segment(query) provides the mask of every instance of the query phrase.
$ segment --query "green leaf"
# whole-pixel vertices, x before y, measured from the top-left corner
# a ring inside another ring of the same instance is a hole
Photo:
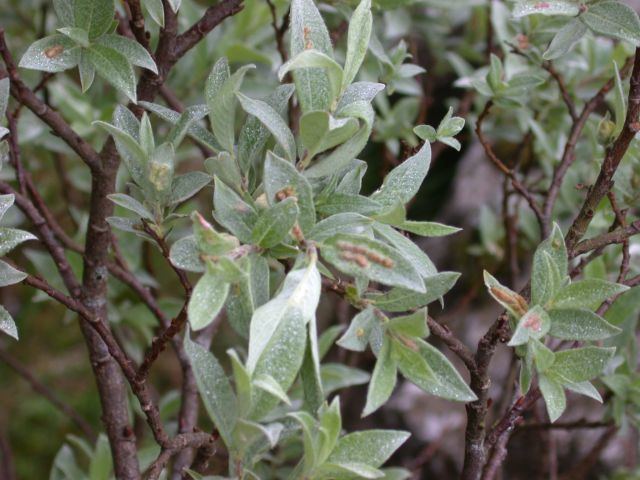
[[[316,422],[313,416],[303,410],[298,412],[289,413],[288,416],[295,419],[300,424],[303,434],[303,446],[304,450],[303,461],[304,471],[310,471],[315,466],[319,452],[315,434],[316,430]]]
[[[366,122],[356,133],[353,137],[316,162],[308,169],[304,173],[307,178],[318,178],[332,175],[348,166],[365,147],[372,131],[372,122]],[[371,106],[367,104],[367,108],[371,110],[371,117],[373,118],[374,114]]]
[[[360,234],[364,234],[373,222],[370,218],[353,212],[346,212],[333,215],[317,223],[308,234],[308,238],[317,242],[321,242],[339,233]]]
[[[200,252],[198,245],[194,236],[187,236],[178,240],[171,246],[170,253],[170,261],[175,267],[192,272],[204,272],[205,266],[200,257]]]
[[[72,39],[60,34],[56,34],[41,39],[31,44],[20,60],[19,67],[24,68],[54,73],[63,71],[71,68],[79,64],[81,49]]]
[[[431,159],[431,148],[429,143],[425,142],[417,153],[405,161],[399,166],[395,168],[388,174],[379,190],[374,193],[371,198],[385,206],[391,206],[399,200],[406,204],[417,193],[428,171]]]
[[[530,338],[539,339],[541,338],[549,332],[551,322],[548,314],[543,308],[538,305],[536,305],[528,311],[519,320],[516,328],[508,344],[510,347],[526,344]]]
[[[235,94],[238,92],[247,71],[256,67],[252,65],[247,65],[238,69],[233,75],[229,76],[229,69],[227,60],[223,57],[215,64],[207,81],[205,96],[209,110],[210,120],[214,135],[222,147],[230,153],[234,153],[235,133],[235,115],[237,99]]]
[[[550,333],[552,336],[566,340],[582,340],[586,341],[601,340],[619,334],[622,330],[606,321],[605,319],[594,313],[584,309],[577,308],[573,309],[553,309],[549,311],[551,323]]]
[[[267,374],[263,374],[258,376],[252,381],[253,385],[270,394],[281,401],[287,404],[287,405],[291,405],[291,402],[288,397],[286,393],[282,388],[278,382],[271,376]]]
[[[37,240],[37,237],[29,232],[12,228],[0,228],[0,256],[4,256],[23,242],[31,240]]]
[[[211,176],[203,172],[197,171],[194,171],[175,177],[171,187],[171,195],[169,201],[170,206],[174,206],[187,200],[196,194],[211,182],[212,178]]]
[[[156,221],[150,211],[145,207],[136,199],[128,195],[119,193],[115,193],[107,196],[113,203],[122,207],[135,213],[142,218],[146,219],[152,222]]]
[[[582,21],[578,17],[565,24],[555,35],[543,55],[543,59],[548,60],[554,60],[569,52],[580,39],[587,33],[588,29]]]
[[[316,319],[313,316],[308,324],[308,330],[306,346],[300,373],[300,378],[303,389],[304,399],[304,408],[311,412],[317,412],[324,402],[325,397],[323,389],[317,331]]]
[[[199,212],[195,211],[191,216],[193,226],[194,236],[197,243],[198,247],[202,254],[212,257],[214,261],[217,261],[216,257],[223,256],[239,246],[238,239],[224,232],[218,232]]]
[[[295,197],[299,210],[298,222],[304,233],[308,232],[314,227],[316,219],[312,188],[307,179],[299,173],[297,169],[290,163],[269,151],[265,161],[263,179],[265,192],[270,203],[273,204],[277,201],[277,197],[280,192],[286,191],[288,195]]]
[[[423,140],[433,143],[437,140],[437,132],[432,126],[428,125],[419,125],[414,127],[413,131],[417,136]]]
[[[335,103],[338,98],[343,80],[343,71],[340,65],[328,55],[318,50],[313,49],[309,49],[301,52],[281,66],[278,72],[278,78],[282,81],[287,73],[298,70],[319,69],[324,69],[329,80],[330,93],[329,100],[329,106]]]
[[[444,117],[441,121],[438,127],[437,131],[437,135],[439,138],[446,137],[452,137],[457,134],[463,129],[465,124],[465,120],[461,117],[453,116],[453,107],[449,107],[449,109]]]
[[[175,152],[173,144],[169,143],[163,143],[155,149],[150,158],[148,164],[147,177],[152,186],[156,191],[157,196],[164,201],[165,195],[170,193],[170,188],[173,182],[173,176],[175,168]]]
[[[327,198],[317,199],[316,207],[319,213],[326,215],[336,215],[346,213],[351,213],[365,215],[375,213],[380,210],[382,206],[377,202],[367,197],[359,195],[354,195],[339,193],[333,193]]]
[[[136,93],[136,80],[132,65],[127,58],[120,52],[111,48],[98,44],[93,44],[87,51],[88,55],[88,59],[93,65],[98,73],[108,82],[123,93],[135,104],[137,100]]]
[[[235,389],[237,394],[238,402],[238,417],[244,418],[249,411],[251,406],[251,398],[253,388],[250,375],[241,361],[237,354],[233,349],[228,349],[227,354],[231,360],[231,364],[234,380]]]
[[[344,330],[344,325],[333,325],[325,330],[320,336],[318,342],[318,347],[319,355],[320,359],[324,358],[340,335]]]
[[[112,34],[108,34],[100,37],[95,43],[119,52],[124,55],[131,64],[144,68],[158,75],[157,66],[148,51],[140,44],[136,41],[120,35]]]
[[[504,89],[506,85],[504,81],[504,70],[502,62],[498,56],[492,53],[490,56],[490,68],[487,74],[486,79],[487,83],[495,95],[497,94]]]
[[[616,62],[614,60],[614,77],[615,81],[614,96],[614,101],[613,103],[614,109],[615,129],[613,133],[613,137],[617,137],[622,130],[626,119],[626,101],[619,70]]]
[[[339,363],[326,363],[321,365],[321,373],[322,383],[325,395],[328,396],[337,390],[350,387],[364,384],[368,382],[370,378],[369,373],[359,369],[345,366]]]
[[[599,33],[615,38],[627,41],[639,47],[640,43],[640,20],[637,13],[629,6],[622,2],[614,1],[604,1],[588,5],[587,10],[578,17],[593,31]]]
[[[242,171],[245,175],[252,166],[256,166],[262,162],[262,156],[264,148],[270,135],[269,131],[257,117],[249,116],[242,128],[239,136],[238,145],[238,161]],[[292,84],[285,84],[277,87],[274,92],[265,99],[265,102],[276,110],[280,116],[284,118],[287,110],[289,100],[295,88]]]
[[[147,155],[133,136],[121,128],[102,121],[96,121],[92,124],[104,129],[114,137],[118,151],[125,160],[130,173],[135,182],[143,185],[146,179],[145,168],[147,161]],[[120,112],[126,109],[122,106]],[[118,113],[117,109],[114,116]]]
[[[534,254],[531,284],[532,282],[532,303],[543,305],[555,295],[567,277],[568,263],[567,251],[562,233],[558,225],[555,223],[551,235],[539,245]]]
[[[73,8],[74,8],[74,0],[53,0],[53,6],[56,14],[60,22],[65,26],[72,26],[75,24]]]
[[[164,8],[162,0],[143,0],[143,3],[147,11],[152,18],[154,22],[158,24],[160,27],[164,27],[164,21],[165,23],[164,14]]]
[[[79,28],[69,27],[66,27],[57,29],[58,32],[66,36],[75,42],[79,45],[86,48],[90,45],[89,41],[88,34],[85,30]]]
[[[348,329],[337,342],[340,347],[354,351],[364,351],[373,335],[380,336],[382,331],[380,323],[373,308],[366,308],[357,314],[352,320]]]
[[[106,33],[110,28],[114,20],[115,10],[115,6],[113,0],[74,0],[74,26],[83,29],[88,32],[90,39],[95,39]]]
[[[344,108],[353,103],[360,102],[370,103],[375,98],[377,94],[385,88],[385,84],[374,82],[361,81],[352,83],[345,89],[339,101],[336,111],[340,111]]]
[[[270,282],[268,261],[263,257],[258,255],[251,255],[248,260],[244,277],[239,281],[231,286],[226,306],[226,310],[229,322],[236,331],[244,338],[248,338],[250,321],[255,309],[268,301],[269,297],[269,286]]]
[[[287,198],[282,201],[274,205],[259,215],[252,232],[252,243],[260,246],[264,248],[270,248],[274,247],[286,239],[290,231],[295,224],[298,218],[299,210],[297,204],[294,198]]]
[[[462,230],[461,228],[450,226],[435,222],[428,222],[407,220],[398,225],[398,228],[415,234],[420,236],[429,237],[436,237],[447,236],[458,232]]]
[[[427,308],[423,308],[409,315],[396,317],[389,320],[387,327],[389,330],[398,334],[414,337],[423,338],[429,336],[429,330],[427,324]]]
[[[416,339],[416,343],[419,349],[419,352],[435,376],[435,379],[428,379],[424,376],[414,375],[411,370],[405,369],[401,369],[403,375],[427,393],[447,399],[463,402],[467,402],[477,400],[476,396],[466,383],[452,364],[439,350],[422,340]]]
[[[89,467],[89,480],[108,480],[111,478],[112,462],[111,452],[109,442],[107,436],[103,434],[100,434],[97,440],[92,456]]]
[[[436,377],[427,360],[420,350],[422,344],[427,344],[423,340],[415,338],[411,339],[397,335],[392,341],[393,355],[398,365],[399,369],[405,377],[409,379],[418,386],[430,383],[433,384],[439,382]]]
[[[565,388],[581,395],[583,395],[593,399],[601,403],[604,402],[600,394],[596,388],[589,382],[583,382],[573,383],[564,381],[563,385]]]
[[[580,5],[578,1],[572,0],[551,0],[542,2],[537,0],[519,0],[516,4],[513,10],[514,17],[518,18],[534,14],[549,15],[575,16],[579,14],[580,10]]]
[[[10,93],[10,81],[8,77],[7,77],[0,80],[0,118],[4,118],[7,109]],[[0,135],[0,138],[2,138],[2,135]]]
[[[566,408],[566,397],[563,388],[561,384],[545,375],[541,375],[539,378],[539,387],[543,396],[551,422],[555,422],[562,414]]]
[[[216,273],[207,270],[194,287],[188,306],[188,316],[190,325],[193,330],[199,330],[209,325],[216,317],[222,308],[228,295],[229,288],[229,284],[221,279]]]
[[[586,381],[590,380],[600,375],[604,369],[607,363],[612,357],[616,348],[603,348],[590,346],[588,347],[578,348],[556,352],[555,355],[555,360],[550,370],[555,374],[574,383]]]
[[[289,272],[279,293],[271,300],[255,310],[251,322],[247,367],[253,378],[263,374],[271,375],[286,392],[295,379],[302,364],[306,343],[306,326],[314,318],[320,295],[321,281],[316,265],[316,259],[312,257],[306,266]],[[277,402],[270,398],[255,399],[253,415],[256,419],[271,410]]]
[[[0,331],[13,338],[18,341],[18,333],[17,328],[13,319],[9,313],[5,308],[0,305]]]
[[[2,219],[7,210],[14,204],[15,198],[14,194],[3,194],[5,195],[0,195],[0,219]]]
[[[323,463],[335,447],[342,430],[342,424],[340,410],[340,399],[337,395],[333,400],[329,406],[325,405],[320,409],[318,414],[319,420],[319,428],[322,435],[319,447],[318,458],[318,463]]]
[[[401,288],[394,288],[387,292],[367,294],[366,298],[374,303],[374,305],[383,310],[389,312],[403,312],[424,306],[440,298],[454,286],[460,276],[458,272],[441,272],[433,275],[429,276],[424,279],[426,293],[419,293],[409,290]]]
[[[242,194],[244,189],[243,186],[245,183],[237,161],[229,152],[223,151],[216,156],[209,158],[205,162],[205,168],[210,174],[219,178],[222,182],[231,187],[237,192]]]
[[[412,264],[400,255],[398,251],[379,241],[362,236],[345,234],[338,234],[322,242],[320,247],[323,257],[341,271],[355,277],[364,277],[388,285],[402,287],[419,292],[425,292],[424,282]]]
[[[622,284],[612,283],[604,280],[593,278],[587,278],[587,279],[576,281],[562,288],[552,300],[552,308],[580,308],[593,310],[599,307],[605,300],[626,291],[630,288]]]
[[[82,94],[89,90],[95,79],[95,67],[91,62],[88,57],[88,53],[85,49],[81,53],[80,60],[78,65]]]
[[[247,113],[259,119],[262,123],[272,134],[278,143],[283,149],[287,158],[290,162],[294,162],[296,157],[296,149],[295,140],[288,126],[278,112],[266,102],[252,99],[236,91],[236,95],[239,100],[242,107]]]
[[[392,344],[390,338],[385,336],[383,343],[376,362],[367,392],[366,403],[362,413],[362,417],[368,416],[382,406],[390,397],[395,387],[397,378],[397,365],[392,352]]]
[[[404,259],[411,263],[415,270],[423,277],[427,277],[436,273],[436,269],[433,263],[424,251],[409,239],[388,225],[381,224],[377,222],[373,224],[376,238],[384,241],[396,249]]]
[[[236,236],[241,241],[249,244],[252,240],[252,232],[257,221],[258,216],[253,207],[247,203],[235,192],[218,178],[214,177],[214,216],[216,221]]]
[[[354,462],[343,462],[341,463],[325,463],[319,470],[318,475],[323,477],[334,478],[352,478],[373,479],[384,478],[384,473],[376,468],[370,466],[364,463]]]
[[[531,281],[532,303],[539,305],[546,305],[558,292],[562,286],[562,279],[559,273],[557,266],[553,261],[552,257],[545,251],[538,250],[534,255],[533,266]]]
[[[340,438],[335,448],[328,459],[328,463],[361,463],[376,468],[385,463],[388,459],[408,438],[411,435],[407,432],[391,430],[368,430],[351,433]]]
[[[233,448],[233,440],[232,433],[235,427],[237,419],[236,399],[228,380],[226,374],[215,357],[204,348],[191,340],[187,334],[184,341],[185,351],[189,357],[201,397],[208,414],[214,423],[227,448]]]
[[[333,51],[331,41],[326,25],[313,0],[293,0],[291,4],[290,37],[290,53],[292,58],[305,50],[314,49],[332,57]],[[302,113],[314,110],[328,110],[330,103],[330,83],[324,69],[310,68],[296,70],[293,75],[295,81],[297,96],[301,106]]]
[[[300,138],[304,147],[306,148],[305,160],[308,161],[317,154],[343,143],[353,136],[359,127],[358,121],[354,118],[335,119],[330,113],[323,111],[311,111],[303,115],[300,119]]]
[[[29,275],[16,269],[4,261],[0,261],[0,287],[3,287],[21,282],[23,280]]]
[[[547,347],[539,340],[531,339],[527,346],[530,351],[536,366],[537,371],[541,373],[546,372],[553,364],[555,360],[555,353]]]
[[[187,131],[187,135],[206,147],[216,152],[223,150],[213,134],[197,123],[191,123]],[[183,115],[161,105],[149,102],[141,102],[138,104],[149,111],[154,113],[164,120],[174,125],[178,123]],[[190,108],[197,108],[202,109],[202,117],[206,116],[208,112],[208,108],[204,105],[198,105]]]
[[[353,81],[362,63],[367,52],[372,29],[371,0],[361,0],[349,22],[346,58],[344,68],[344,75],[342,81],[341,91],[345,91],[346,87]]]

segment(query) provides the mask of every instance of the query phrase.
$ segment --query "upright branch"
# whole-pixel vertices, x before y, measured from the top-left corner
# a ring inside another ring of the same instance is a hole
[[[630,88],[627,107],[627,113],[623,127],[618,137],[607,151],[595,184],[590,189],[579,213],[571,225],[566,238],[568,248],[572,249],[584,235],[591,221],[600,202],[613,186],[613,177],[632,141],[640,129],[639,117],[640,113],[640,46],[636,51],[630,81]]]

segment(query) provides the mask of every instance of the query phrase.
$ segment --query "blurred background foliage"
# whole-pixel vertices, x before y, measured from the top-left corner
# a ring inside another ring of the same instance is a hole
[[[519,108],[496,107],[486,126],[501,157],[514,159],[530,181],[530,187],[545,190],[552,167],[562,153],[571,119],[567,116],[557,87],[540,66],[540,55],[559,26],[557,18],[528,17],[514,20],[508,3],[473,0],[375,0],[374,40],[359,78],[387,84],[386,94],[375,98],[376,118],[373,140],[361,156],[369,165],[363,188],[367,194],[378,187],[384,175],[419,145],[413,127],[420,124],[437,125],[450,107],[468,122],[459,136],[461,151],[436,144],[430,174],[409,212],[410,219],[439,220],[465,229],[454,238],[424,240],[423,245],[440,269],[461,271],[463,276],[449,296],[444,312],[431,311],[470,344],[475,343],[500,309],[483,293],[482,268],[516,283],[526,276],[531,255],[540,235],[533,215],[523,202],[514,202],[511,214],[516,225],[517,238],[507,238],[500,203],[503,180],[486,159],[473,134],[475,119],[488,99],[471,87],[488,72],[487,52],[502,53],[507,73],[527,71],[542,78],[543,87],[525,91]],[[19,346],[0,339],[2,345],[43,383],[52,387],[99,432],[99,403],[79,329],[71,315],[36,291],[15,287],[0,290],[2,304],[13,312],[22,334]],[[346,428],[389,427],[411,430],[415,435],[399,452],[395,462],[422,472],[422,478],[450,478],[459,467],[465,407],[421,395],[408,385],[399,390],[387,407],[362,421],[359,417],[367,387],[353,387],[342,394],[342,404],[353,410],[343,415]],[[233,69],[242,64],[255,63],[258,69],[247,76],[243,89],[251,97],[261,97],[279,84],[275,72],[282,62],[275,40],[271,7],[265,0],[245,0],[244,10],[215,30],[174,68],[167,83],[183,105],[202,103],[202,87],[215,59],[227,55]],[[55,455],[70,434],[79,435],[78,428],[0,361],[0,432],[11,442],[19,478],[47,479]],[[66,208],[60,197],[87,203],[90,179],[86,168],[70,152],[68,147],[25,109],[19,128],[23,157],[46,201],[67,230],[82,238],[86,212]],[[44,93],[81,136],[99,146],[107,135],[90,124],[95,120],[109,121],[121,97],[100,78],[87,94],[82,95],[76,72],[61,74],[48,83]],[[588,99],[613,74],[612,59],[622,65],[632,49],[623,43],[587,36],[556,66],[575,99]],[[604,151],[600,120],[610,114],[605,108],[590,119],[576,153],[582,159],[570,169],[555,212],[560,222],[571,220],[583,196],[583,186],[592,183]],[[49,0],[4,0],[0,6],[0,21],[16,59],[34,41],[57,26]],[[156,321],[118,281],[110,285],[111,321],[121,326],[117,333],[135,359],[140,357],[140,339],[150,341]],[[122,253],[134,271],[142,267],[155,275],[142,280],[160,291],[169,315],[180,309],[180,287],[164,261],[152,248],[130,235],[122,236]],[[624,347],[619,362],[629,362],[627,369],[637,395],[635,332],[640,308],[640,291],[635,287],[606,316],[612,323],[626,327],[626,334],[614,340]],[[616,188],[622,203],[637,215],[640,196],[640,153],[637,141],[618,173]],[[532,452],[539,448],[536,431],[514,436],[514,455],[507,467],[511,478],[534,478],[545,466],[531,464]],[[635,464],[637,435],[628,429],[595,472],[615,478],[640,478],[631,472],[612,475],[617,468]],[[346,21],[356,2],[319,2],[331,32],[339,62],[344,58]],[[28,247],[19,251],[16,261],[55,280],[52,261],[40,250]],[[347,323],[354,313],[334,296],[320,307],[319,319],[322,324]],[[587,266],[586,275],[603,277],[615,271],[622,250],[615,245]],[[159,390],[169,392],[181,374],[174,363],[161,359],[153,379]],[[211,1],[184,0],[179,15],[182,30],[196,21]],[[570,462],[586,451],[585,438],[561,436],[560,458]],[[605,418],[615,406],[576,403],[571,418]],[[371,371],[374,357],[335,349],[329,354],[348,364]],[[232,330],[221,324],[214,343],[218,359],[237,340]],[[494,362],[495,377],[509,383],[510,352],[504,347]],[[202,160],[196,146],[179,149],[180,171]],[[613,221],[610,211],[599,211],[590,228],[605,231]],[[176,394],[169,393],[161,401],[162,415],[168,418],[177,408]],[[202,213],[210,210],[211,188],[204,189],[196,200]],[[640,243],[632,244],[632,275],[640,271]],[[278,26],[287,12],[288,1],[273,1]],[[25,70],[20,73],[31,86],[37,84],[42,74]],[[635,398],[617,408],[636,417]],[[16,208],[4,218],[9,225],[22,223]],[[153,45],[159,28],[146,15]],[[74,268],[81,269],[80,255],[68,254]],[[516,268],[509,268],[507,255],[511,249]],[[13,173],[5,168],[0,177],[11,180]],[[496,399],[501,392],[501,381],[496,380]],[[157,121],[158,132],[168,127]]]

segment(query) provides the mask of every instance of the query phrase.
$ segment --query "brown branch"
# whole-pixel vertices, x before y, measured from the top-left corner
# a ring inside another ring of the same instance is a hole
[[[469,372],[476,372],[476,361],[473,354],[465,344],[454,335],[454,334],[447,326],[443,325],[431,317],[427,315],[427,322],[430,332],[438,338],[462,361]]]
[[[485,420],[488,410],[488,393],[491,382],[488,371],[489,366],[498,342],[506,340],[506,330],[508,326],[508,316],[502,313],[479,342],[475,358],[476,370],[472,372],[470,386],[478,398],[476,401],[466,404],[467,418],[467,424],[465,434],[465,452],[463,472],[461,478],[465,480],[479,480],[485,461],[485,450],[484,446],[485,436]]]
[[[128,7],[130,14],[130,20],[129,25],[137,41],[148,50],[149,48],[149,35],[145,28],[145,21],[140,0],[125,0],[124,4]]]
[[[28,383],[34,391],[46,399],[62,413],[72,421],[83,433],[86,437],[92,441],[96,440],[96,434],[93,428],[74,408],[59,397],[57,393],[39,380],[24,366],[4,349],[0,349],[0,360],[5,363]]]
[[[284,36],[288,28],[290,19],[290,10],[287,11],[280,26],[277,25],[277,10],[272,0],[266,0],[269,7],[272,19],[272,27],[274,31],[277,49],[283,63],[287,61],[287,52],[284,41]]]
[[[503,174],[509,178],[513,187],[527,202],[529,206],[534,213],[543,232],[545,231],[544,225],[545,225],[543,213],[533,196],[523,184],[518,179],[514,171],[505,165],[503,161],[496,155],[491,144],[482,131],[482,124],[487,117],[493,104],[491,100],[486,104],[476,122],[475,132],[487,156],[491,161]]]
[[[187,295],[187,301],[190,296],[193,288],[187,274],[182,270],[174,265],[173,264],[170,259],[170,248],[166,241],[166,238],[162,237],[143,219],[144,231],[150,236],[151,236],[159,248],[163,256],[177,276]]]
[[[552,213],[565,176],[568,170],[575,160],[575,150],[576,146],[589,117],[604,100],[605,96],[613,87],[615,82],[614,78],[610,78],[599,90],[584,106],[578,118],[573,123],[559,164],[554,171],[551,183],[543,207],[546,228],[550,228]],[[621,70],[621,76],[626,76],[633,63],[633,57],[630,57]]]
[[[543,62],[542,67],[550,74],[557,84],[561,94],[561,96],[567,108],[569,114],[571,118],[574,123],[578,121],[578,115],[576,111],[575,105],[569,93],[562,77],[549,60],[548,62]]]
[[[487,435],[486,440],[487,447],[491,448],[490,455],[483,472],[482,477],[483,480],[492,480],[495,476],[507,453],[506,448],[507,443],[511,434],[521,420],[523,413],[533,406],[541,396],[539,389],[535,388],[529,391],[526,395],[518,398],[498,423],[491,429]]]
[[[574,258],[579,255],[610,245],[623,243],[629,239],[630,237],[640,233],[640,220],[636,220],[627,226],[618,228],[607,233],[591,238],[580,241],[571,251],[571,258]]]
[[[612,425],[612,422],[600,421],[588,421],[583,419],[578,421],[570,422],[540,423],[526,423],[518,426],[516,431],[533,430],[565,430],[588,429],[595,429],[608,427]]]
[[[3,431],[0,430],[0,478],[7,480],[17,480],[13,458],[13,453],[10,446],[9,442],[5,435]]]
[[[187,319],[187,303],[186,301],[178,314],[162,332],[161,334],[153,339],[151,346],[138,370],[137,375],[138,381],[143,381],[147,378],[150,368],[160,354],[165,348],[167,344],[178,334],[184,325]]]
[[[176,39],[175,58],[179,59],[188,51],[192,48],[205,36],[225,19],[241,11],[243,8],[242,0],[226,0],[208,8],[200,19]]]
[[[181,451],[188,448],[199,448],[203,446],[213,444],[217,438],[209,434],[200,432],[180,434],[170,440],[166,446],[162,450],[158,457],[150,466],[146,473],[147,480],[157,480],[172,457]]]
[[[630,86],[628,98],[628,109],[623,128],[618,137],[607,151],[599,174],[595,183],[590,189],[579,213],[568,231],[566,238],[567,248],[572,249],[584,235],[593,217],[599,203],[613,186],[613,176],[633,139],[640,129],[639,117],[640,113],[640,46],[636,51],[633,69],[630,80]]]

